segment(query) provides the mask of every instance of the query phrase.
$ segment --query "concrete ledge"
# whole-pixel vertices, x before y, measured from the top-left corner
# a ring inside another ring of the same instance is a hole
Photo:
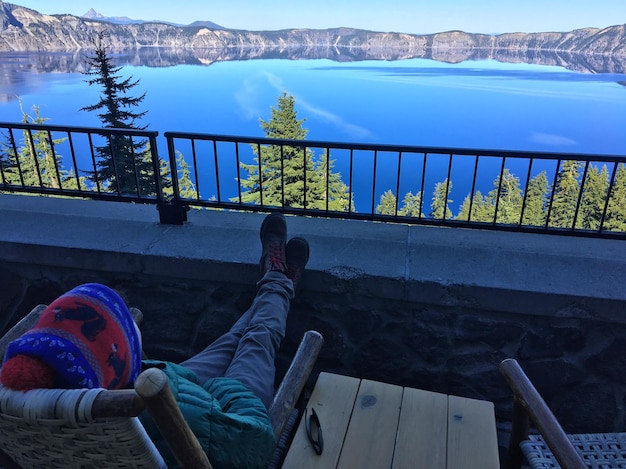
[[[626,249],[623,241],[564,237],[559,236],[387,224],[358,221],[288,217],[289,234],[305,236],[311,244],[311,258],[302,288],[315,291],[358,292],[375,297],[512,313],[537,314],[556,314],[562,317],[591,318],[626,323],[623,307],[626,300]],[[155,206],[24,196],[0,195],[0,261],[38,264],[68,268],[166,275],[173,277],[253,284],[258,277],[256,269],[260,252],[258,232],[264,214],[201,210],[192,210],[185,226],[160,225]]]

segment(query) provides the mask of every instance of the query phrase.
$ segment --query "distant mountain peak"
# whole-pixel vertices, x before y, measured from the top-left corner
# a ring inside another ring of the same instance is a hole
[[[90,8],[86,13],[82,15],[82,18],[93,19],[105,18],[102,15],[98,13],[92,8]]]
[[[97,12],[92,8],[82,16],[82,18],[86,19],[104,21],[117,24],[130,24],[134,23],[138,24],[146,22],[143,20],[134,20],[130,18],[126,17],[107,17]]]
[[[212,29],[224,30],[228,28],[226,28],[220,25],[210,21],[195,21],[195,22],[188,24],[187,27],[206,27]]]

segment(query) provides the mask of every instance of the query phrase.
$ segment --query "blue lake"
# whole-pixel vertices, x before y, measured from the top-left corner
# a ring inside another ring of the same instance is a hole
[[[283,90],[295,96],[299,118],[306,118],[309,139],[347,142],[489,149],[621,155],[626,154],[626,90],[624,74],[587,74],[570,71],[560,67],[489,61],[464,62],[452,64],[423,59],[392,61],[335,62],[330,60],[260,60],[217,62],[207,65],[178,65],[159,68],[126,64],[121,55],[122,75],[140,79],[136,94],[147,92],[141,109],[149,111],[142,122],[151,130],[196,132],[244,136],[264,136],[257,120],[270,118],[270,110]],[[101,126],[96,115],[78,110],[97,101],[100,90],[85,83],[86,77],[78,71],[38,68],[41,54],[3,53],[0,57],[0,121],[20,121],[19,95],[25,110],[36,104],[51,125]],[[454,199],[458,204],[467,193],[457,189]],[[493,179],[490,174],[483,183],[490,184]],[[455,185],[465,185],[453,178]],[[160,152],[165,155],[164,144]]]

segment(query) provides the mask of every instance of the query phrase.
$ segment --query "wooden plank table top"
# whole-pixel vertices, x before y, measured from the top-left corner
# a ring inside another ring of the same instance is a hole
[[[321,372],[307,406],[307,416],[302,418],[283,464],[283,468],[290,469],[354,468],[499,469],[499,462],[494,407],[491,402],[448,395],[330,373]],[[317,455],[307,437],[306,426],[311,409],[315,409],[320,421],[324,443],[323,454]]]

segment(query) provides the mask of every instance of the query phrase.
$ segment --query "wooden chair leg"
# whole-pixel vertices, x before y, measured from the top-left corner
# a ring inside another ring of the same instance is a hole
[[[166,375],[163,371],[156,368],[150,368],[140,374],[135,383],[135,389],[137,393],[144,401],[148,410],[162,434],[169,444],[181,467],[191,469],[213,469],[199,442],[189,427],[181,412],[169,387]]]
[[[539,431],[552,452],[561,466],[570,469],[586,469],[586,465],[566,434],[558,421],[532,383],[528,378],[515,359],[504,359],[500,365],[500,369],[513,392],[517,403],[515,412],[525,412],[532,423]]]
[[[520,443],[528,438],[530,423],[528,415],[522,404],[518,398],[514,397],[513,402],[512,427],[510,438],[506,465],[507,469],[520,469],[522,465],[524,457],[520,447]]]
[[[315,331],[307,331],[302,340],[291,364],[276,393],[272,404],[269,410],[270,417],[274,431],[275,438],[278,441],[307,380],[314,366],[324,341],[322,335]]]

